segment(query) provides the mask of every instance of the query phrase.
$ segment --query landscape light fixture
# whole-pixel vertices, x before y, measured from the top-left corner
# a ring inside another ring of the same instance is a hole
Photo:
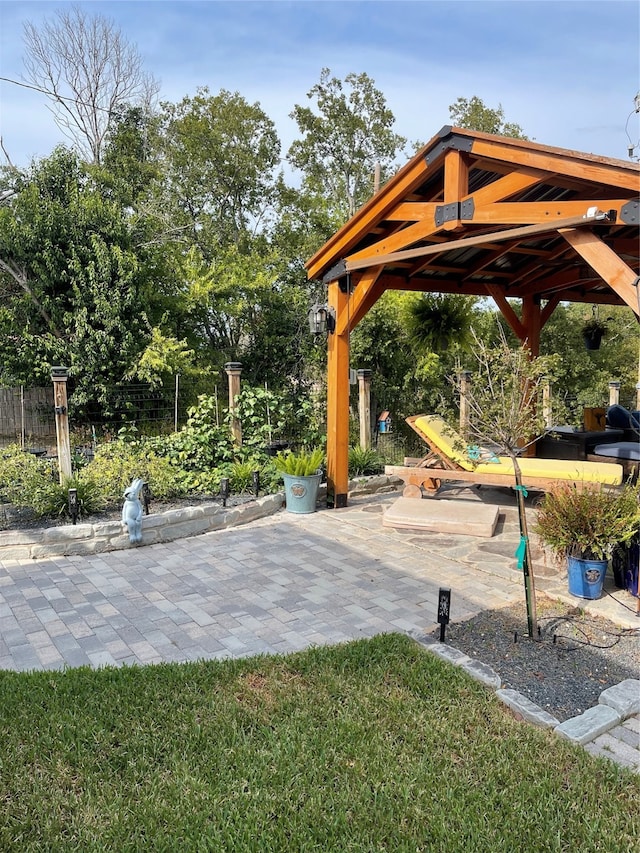
[[[220,485],[220,494],[222,499],[222,503],[223,507],[226,507],[226,502],[229,497],[230,493],[230,483],[229,478],[221,478]]]
[[[311,333],[315,336],[319,336],[328,333],[332,334],[335,330],[335,326],[336,322],[334,309],[327,306],[316,303],[310,309],[308,313],[309,324]]]
[[[77,489],[73,488],[68,490],[68,507],[70,516],[71,516],[73,525],[76,525],[79,512],[79,503],[78,498]]]

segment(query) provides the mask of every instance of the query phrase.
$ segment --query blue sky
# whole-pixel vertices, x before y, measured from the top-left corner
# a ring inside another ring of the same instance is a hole
[[[307,104],[306,92],[318,81],[323,66],[342,79],[348,72],[367,72],[382,92],[396,118],[395,131],[413,140],[427,141],[444,125],[450,123],[448,107],[459,97],[479,96],[489,107],[503,106],[506,119],[520,124],[529,137],[541,143],[628,160],[628,146],[640,143],[639,115],[634,112],[634,99],[640,88],[640,5],[634,0],[420,0],[409,2],[329,0],[201,2],[166,0],[78,2],[79,7],[112,18],[143,56],[145,68],[161,81],[161,100],[177,101],[205,85],[215,94],[221,89],[237,91],[252,103],[257,101],[276,124],[285,153],[297,130],[289,115],[295,104]],[[0,134],[14,163],[25,166],[32,156],[46,156],[64,138],[55,125],[42,95],[0,80]],[[0,0],[0,78],[24,80],[22,30],[25,19],[37,23],[70,3]]]

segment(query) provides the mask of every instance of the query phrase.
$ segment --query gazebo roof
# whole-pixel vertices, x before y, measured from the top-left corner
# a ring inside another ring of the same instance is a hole
[[[513,297],[546,306],[544,323],[559,301],[628,305],[639,314],[637,285],[640,211],[640,167],[635,163],[541,145],[537,143],[445,126],[306,263],[309,278],[343,282],[349,279],[349,328],[353,328],[386,288],[492,296],[512,324],[516,319],[506,300]]]
[[[517,337],[527,344],[532,355],[538,355],[541,330],[560,301],[627,305],[640,316],[639,260],[640,170],[638,164],[445,126],[306,263],[309,278],[323,280],[327,285],[329,309],[336,319],[327,340],[327,463],[328,497],[336,507],[346,505],[348,485],[349,400],[349,333],[388,288],[492,297]],[[521,301],[521,312],[514,310],[512,298]]]

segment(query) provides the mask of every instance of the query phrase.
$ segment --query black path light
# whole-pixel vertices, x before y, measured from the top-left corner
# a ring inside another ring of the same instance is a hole
[[[222,503],[223,507],[226,507],[226,502],[229,497],[230,493],[230,483],[229,478],[222,478],[220,482],[220,494],[222,498]]]
[[[254,494],[256,497],[259,495],[260,483],[260,471],[256,470],[252,472],[252,481]]]
[[[152,497],[150,489],[148,482],[144,482],[142,489],[142,497],[144,508],[145,515],[149,515],[150,502]]]
[[[309,309],[308,316],[311,334],[318,336],[329,333],[333,333],[335,329],[335,314],[334,310],[326,305],[316,303]]]
[[[68,490],[68,507],[70,516],[71,516],[73,525],[77,524],[77,520],[79,513],[79,504],[77,490],[78,489],[72,488]]]
[[[451,588],[439,588],[438,604],[437,621],[440,625],[440,642],[445,642],[445,637],[446,625],[449,623],[450,619]]]

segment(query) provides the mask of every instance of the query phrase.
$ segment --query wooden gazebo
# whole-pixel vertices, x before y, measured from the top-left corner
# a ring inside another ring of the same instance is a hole
[[[335,331],[328,335],[327,461],[329,499],[335,507],[346,506],[348,481],[349,334],[386,290],[394,289],[475,295],[493,298],[514,333],[538,355],[540,331],[560,301],[626,305],[640,316],[639,258],[640,170],[638,164],[445,126],[306,263],[308,278],[324,280],[328,288],[328,305],[335,314]],[[513,310],[510,299],[521,300],[521,317]]]

